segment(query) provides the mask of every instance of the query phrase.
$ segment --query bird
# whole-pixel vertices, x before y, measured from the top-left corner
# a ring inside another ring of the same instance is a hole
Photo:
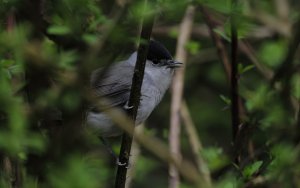
[[[164,45],[156,40],[151,39],[149,42],[149,46],[147,55],[143,80],[141,90],[140,102],[137,113],[135,124],[138,125],[145,122],[155,108],[160,102],[170,85],[176,68],[181,67],[182,63],[174,60],[170,53]],[[96,97],[108,99],[108,104],[103,108],[120,108],[124,110],[128,109],[128,104],[134,71],[135,64],[137,59],[137,50],[131,54],[129,58],[120,62],[114,63],[103,71],[103,68],[97,69],[91,73],[90,85],[92,90]],[[86,121],[87,125],[97,132],[98,135],[103,138],[119,136],[124,132],[119,127],[115,125],[109,116],[102,111],[92,107],[87,113]]]

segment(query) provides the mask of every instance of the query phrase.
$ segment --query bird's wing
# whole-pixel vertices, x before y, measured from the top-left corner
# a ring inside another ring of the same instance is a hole
[[[118,64],[111,67],[106,70],[100,69],[98,69],[92,73],[91,80],[91,85],[95,92],[96,96],[101,97],[107,98],[109,101],[109,105],[106,107],[108,108],[110,107],[123,106],[126,104],[129,99],[130,92],[133,73],[133,66]]]

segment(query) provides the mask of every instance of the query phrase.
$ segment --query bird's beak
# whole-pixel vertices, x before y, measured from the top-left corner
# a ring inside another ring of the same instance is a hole
[[[170,68],[178,68],[182,66],[183,64],[183,63],[173,60],[171,60],[167,62],[167,67]]]

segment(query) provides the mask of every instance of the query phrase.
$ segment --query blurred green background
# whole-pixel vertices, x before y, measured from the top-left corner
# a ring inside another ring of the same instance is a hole
[[[192,4],[196,7],[194,22],[190,39],[185,47],[188,53],[183,94],[204,149],[197,154],[204,157],[210,171],[214,187],[230,188],[235,187],[300,187],[299,144],[299,109],[300,85],[299,64],[300,54],[295,45],[296,53],[287,66],[282,66],[290,50],[291,44],[300,34],[294,26],[300,19],[299,14],[300,2],[295,0],[239,0],[234,12],[230,0],[205,0],[165,0],[149,1],[147,9],[143,11],[144,1],[67,0],[0,0],[0,156],[1,162],[0,187],[32,187],[79,188],[112,187],[114,183],[116,167],[113,160],[95,135],[85,129],[83,125],[85,114],[90,102],[86,92],[89,88],[89,76],[92,70],[127,58],[137,47],[141,25],[141,17],[148,15],[155,15],[155,23],[152,33],[152,38],[164,44],[174,57],[179,34],[179,27],[187,7]],[[245,111],[242,122],[247,128],[241,137],[248,141],[241,140],[242,162],[238,165],[234,164],[231,119],[230,85],[216,45],[210,35],[206,20],[199,6],[204,6],[215,25],[213,32],[219,36],[230,58],[230,36],[231,16],[236,18],[239,42],[238,57],[239,91]],[[168,165],[142,147],[133,168],[131,187],[159,187],[163,188],[168,186]],[[155,110],[145,124],[145,133],[159,138],[167,144],[169,131],[171,94],[169,91]],[[184,127],[182,127],[181,140],[182,157],[195,164],[195,160]],[[115,151],[119,152],[120,138],[110,139]],[[272,77],[281,70],[285,70],[280,78],[272,85]],[[194,185],[182,178],[181,187],[194,187]]]

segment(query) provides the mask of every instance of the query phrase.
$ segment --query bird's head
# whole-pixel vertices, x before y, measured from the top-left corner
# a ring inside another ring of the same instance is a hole
[[[150,40],[148,52],[147,56],[147,60],[149,60],[149,64],[150,63],[154,66],[160,67],[171,68],[171,69],[181,67],[182,65],[183,64],[179,62],[174,60],[171,55],[169,51],[159,42],[154,40]]]

